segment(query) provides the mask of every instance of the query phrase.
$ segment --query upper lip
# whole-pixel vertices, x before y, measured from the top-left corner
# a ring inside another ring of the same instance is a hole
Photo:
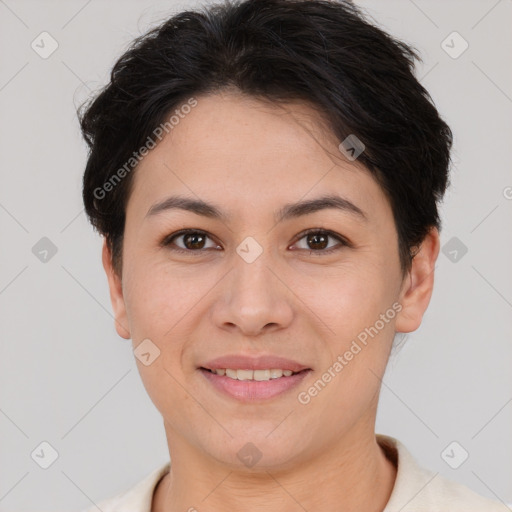
[[[306,369],[310,369],[309,367],[293,360],[271,355],[263,355],[256,357],[245,356],[237,354],[220,357],[209,361],[200,366],[209,370],[221,369],[237,369],[256,370],[273,369],[290,370],[294,372],[298,372]]]

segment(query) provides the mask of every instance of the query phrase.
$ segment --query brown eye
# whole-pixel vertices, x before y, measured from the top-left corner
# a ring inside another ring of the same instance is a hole
[[[314,233],[306,235],[308,246],[313,249],[325,249],[328,244],[329,235],[321,233]]]
[[[202,249],[204,245],[206,237],[201,233],[191,233],[183,235],[183,243],[187,249]]]
[[[204,232],[196,230],[186,230],[174,234],[167,237],[163,240],[161,245],[166,247],[168,246],[173,250],[180,252],[200,252],[204,250],[218,247],[218,245],[214,243],[209,247],[206,246],[206,241],[211,238]],[[179,241],[182,243],[177,243],[174,241]]]
[[[315,229],[302,233],[300,240],[305,240],[305,246],[299,247],[300,249],[307,250],[311,253],[326,254],[333,252],[350,244],[340,236],[329,231],[316,229]],[[329,241],[330,239],[338,241],[339,244],[329,245]]]

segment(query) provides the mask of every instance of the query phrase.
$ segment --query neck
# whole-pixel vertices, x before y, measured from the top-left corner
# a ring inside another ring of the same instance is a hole
[[[262,470],[258,472],[234,471],[206,457],[181,439],[176,443],[176,433],[166,430],[169,442],[172,438],[175,442],[169,445],[172,455],[170,472],[160,482],[154,494],[152,512],[172,512],[207,508],[212,512],[219,512],[227,510],[244,510],[248,512],[275,510],[282,512],[302,512],[306,510],[336,510],[340,512],[354,512],[362,510],[369,512],[382,512],[390,497],[396,477],[396,467],[387,458],[377,442],[373,428],[362,435],[361,429],[354,428],[340,439],[336,446],[329,445],[325,451],[286,470]]]

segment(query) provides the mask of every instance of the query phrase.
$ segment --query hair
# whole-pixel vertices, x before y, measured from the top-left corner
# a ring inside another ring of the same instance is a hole
[[[78,110],[82,133],[90,149],[83,178],[83,200],[87,216],[96,230],[105,237],[112,256],[113,269],[121,276],[126,205],[131,191],[134,172],[127,172],[127,161],[136,170],[135,151],[142,147],[176,108],[192,97],[235,89],[243,94],[276,103],[298,100],[313,105],[339,142],[354,134],[365,146],[357,160],[371,173],[390,201],[397,232],[400,263],[404,273],[410,268],[415,252],[432,227],[441,228],[437,206],[448,184],[452,132],[440,116],[430,95],[414,76],[415,61],[422,61],[416,49],[393,37],[368,21],[362,10],[348,1],[314,0],[228,0],[220,4],[213,4],[177,13],[135,40],[113,66],[108,84]]]

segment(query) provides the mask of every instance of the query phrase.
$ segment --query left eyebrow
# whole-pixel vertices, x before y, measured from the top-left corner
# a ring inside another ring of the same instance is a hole
[[[294,203],[287,204],[279,210],[275,215],[276,222],[282,222],[282,221],[310,214],[326,209],[335,209],[355,215],[362,220],[367,221],[368,219],[365,213],[357,206],[347,199],[336,195],[328,195],[310,200],[305,200]],[[154,216],[164,211],[174,209],[179,209],[192,212],[199,215],[214,219],[218,219],[225,222],[229,221],[229,215],[216,206],[199,199],[195,199],[182,196],[171,196],[155,204],[148,210],[146,217]]]
[[[302,201],[295,203],[291,203],[286,205],[277,212],[276,219],[277,222],[281,222],[285,220],[311,214],[324,209],[335,209],[352,214],[358,217],[362,220],[367,221],[368,219],[365,213],[356,205],[347,199],[336,195],[327,195],[315,199]]]

